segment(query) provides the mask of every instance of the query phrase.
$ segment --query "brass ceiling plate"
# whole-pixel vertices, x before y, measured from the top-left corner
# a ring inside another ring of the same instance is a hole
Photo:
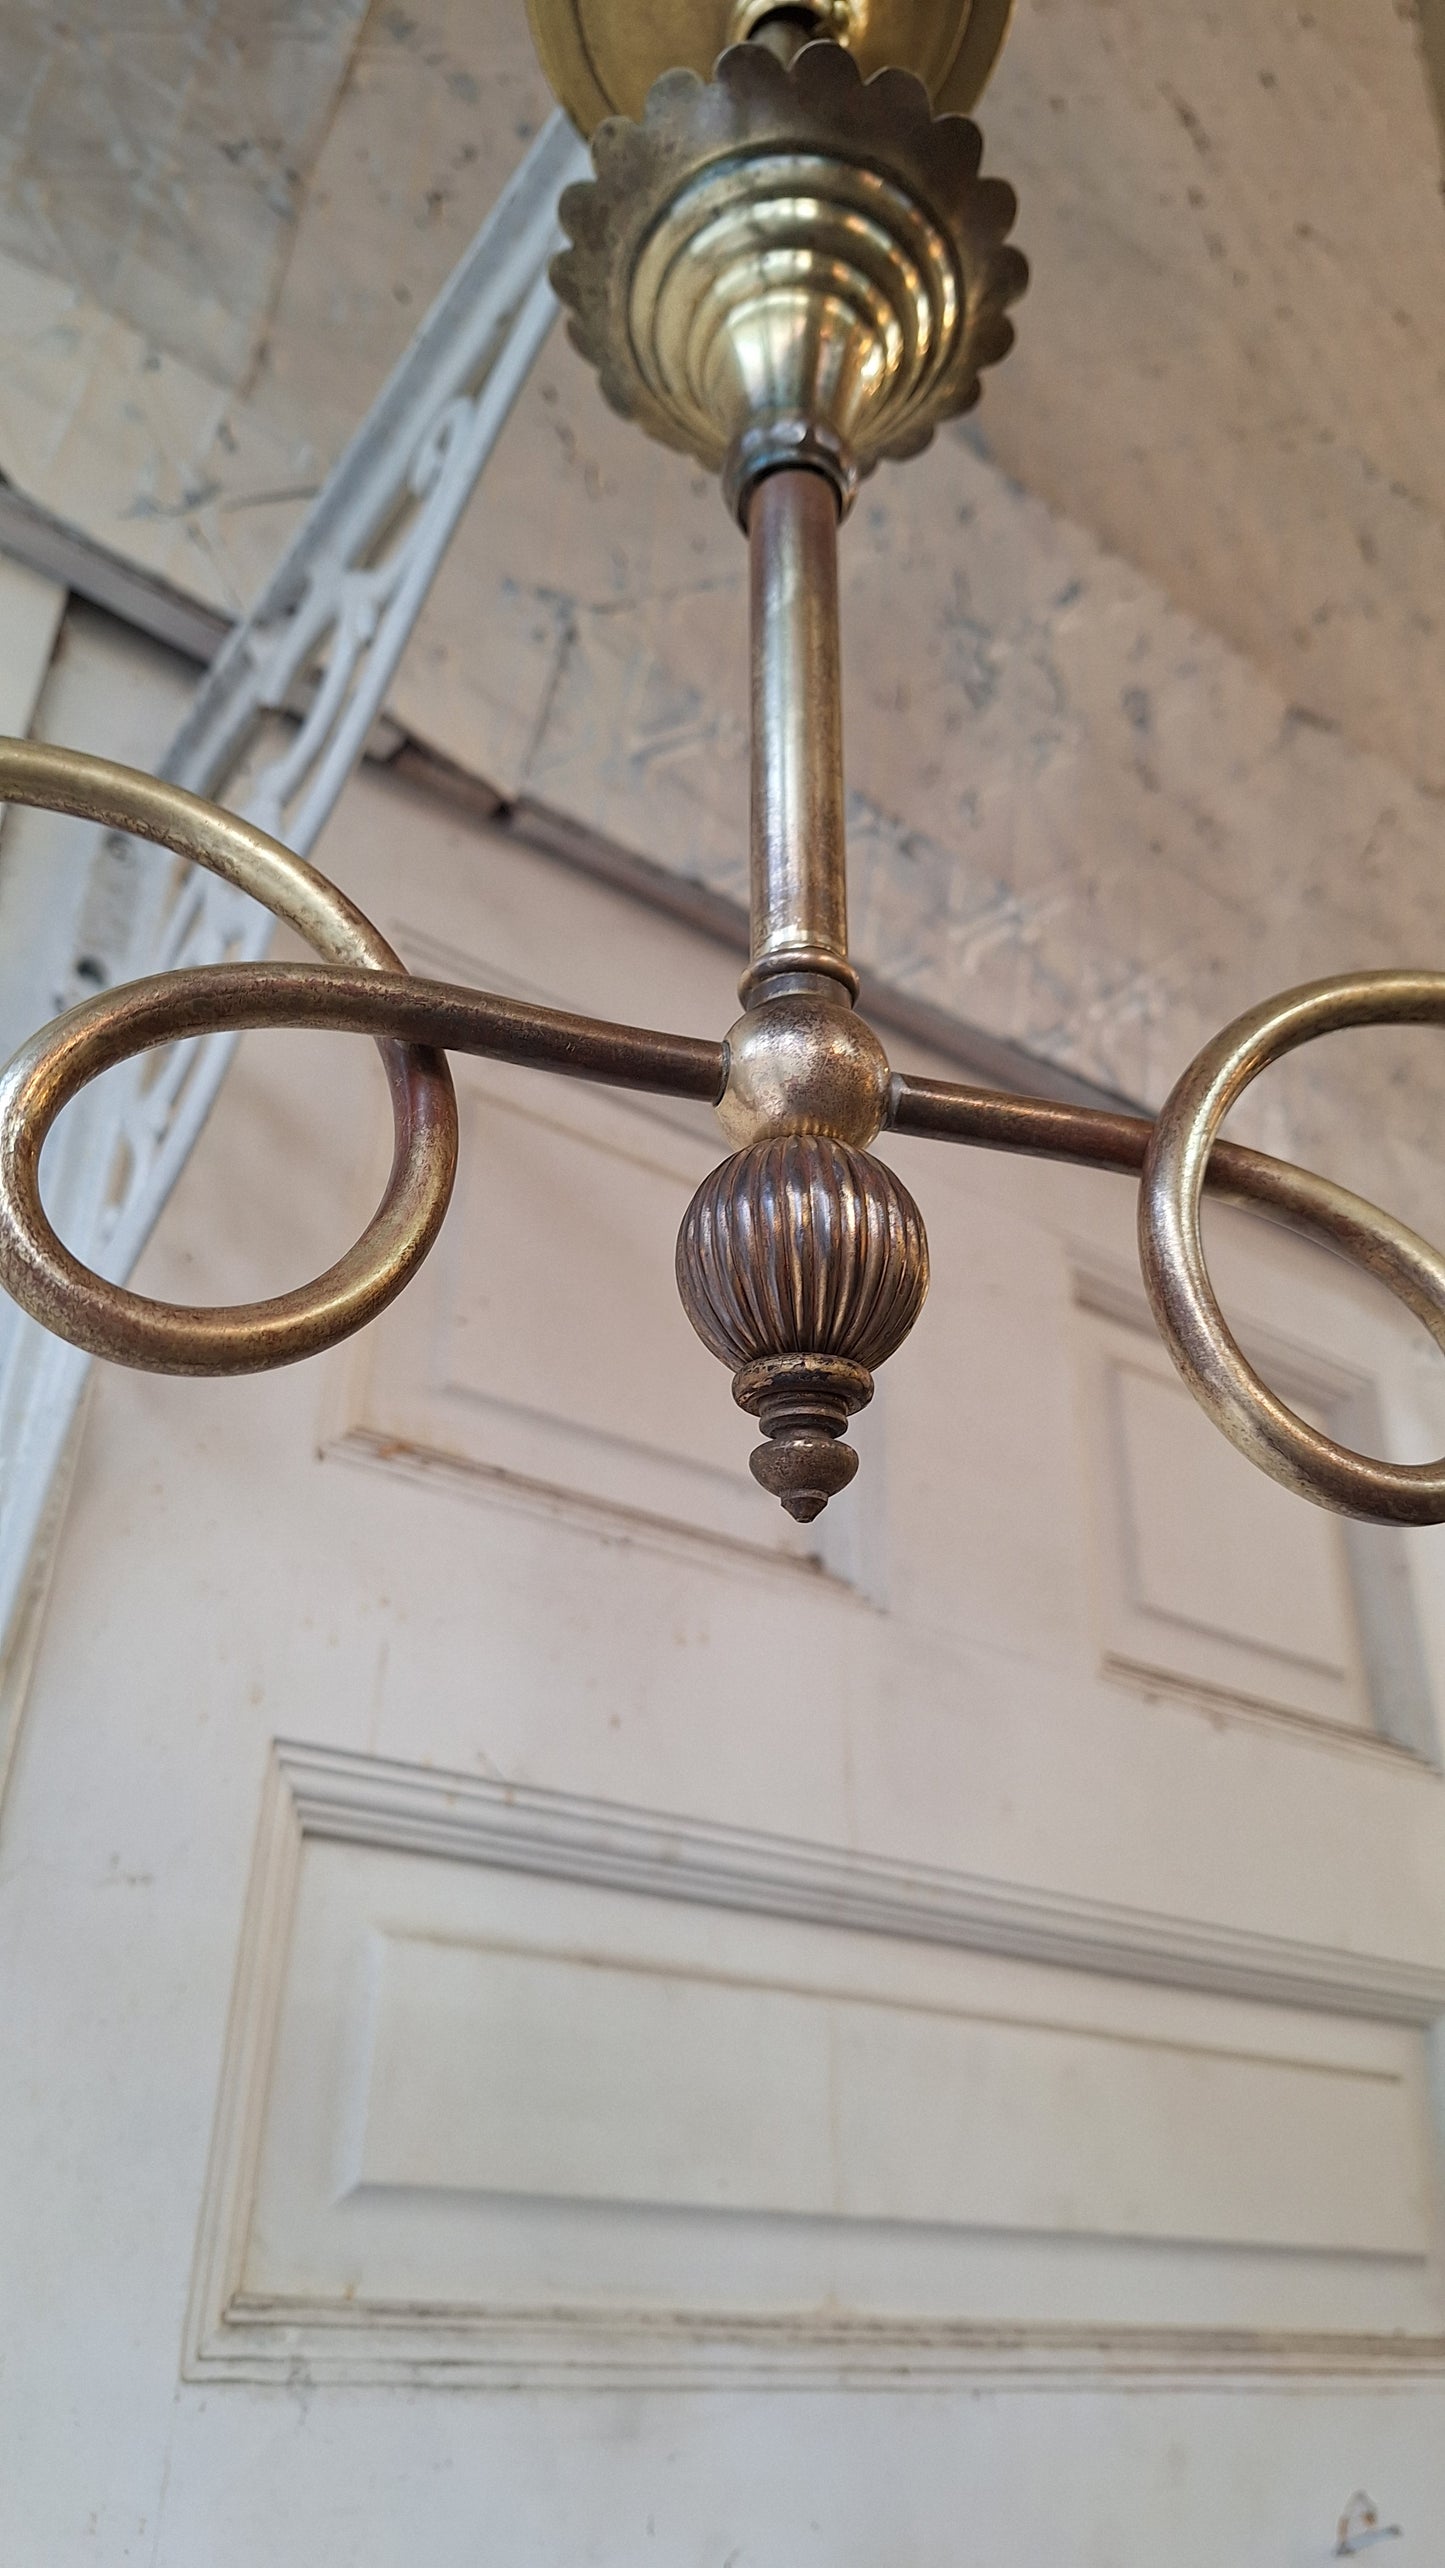
[[[708,79],[721,52],[750,33],[776,0],[527,0],[534,42],[551,89],[581,132],[588,136],[610,115],[640,119],[653,82],[668,70],[688,67]],[[820,30],[846,45],[866,78],[889,66],[910,69],[922,80],[938,113],[968,113],[980,96],[1004,42],[1014,0],[812,0]]]

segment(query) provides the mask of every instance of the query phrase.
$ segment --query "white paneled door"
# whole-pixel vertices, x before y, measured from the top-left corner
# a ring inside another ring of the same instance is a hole
[[[640,2568],[1307,2568],[1328,2558],[1355,2493],[1371,2498],[1403,2568],[1445,2557],[1445,2260],[1433,2070],[1445,2000],[1445,1813],[1436,1750],[1445,1650],[1442,1537],[1362,1534],[1281,1495],[1216,1438],[1178,1387],[1145,1317],[1123,1183],[916,1144],[895,1151],[929,1221],[936,1283],[860,1430],[859,1482],[803,1535],[753,1486],[727,1376],[692,1339],[670,1281],[676,1222],[721,1145],[705,1114],[461,1064],[465,1161],[447,1235],[398,1309],[324,1363],[233,1384],[98,1379],[4,1813],[3,2532],[6,2568]],[[417,967],[692,1031],[727,1025],[735,961],[675,922],[374,778],[356,785],[321,855]],[[378,1182],[386,1112],[365,1045],[252,1036],[142,1279],[171,1297],[238,1299],[316,1270],[352,1233]],[[1445,1398],[1409,1327],[1333,1262],[1223,1214],[1210,1234],[1229,1309],[1276,1382],[1311,1412],[1403,1456],[1440,1449]]]

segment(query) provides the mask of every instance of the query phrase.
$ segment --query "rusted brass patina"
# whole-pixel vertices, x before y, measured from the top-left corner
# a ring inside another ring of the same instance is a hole
[[[534,41],[552,90],[582,133],[589,136],[606,116],[639,116],[652,86],[662,74],[679,66],[706,77],[725,48],[749,37],[780,45],[787,53],[810,35],[830,38],[851,52],[866,76],[899,64],[917,73],[939,112],[966,113],[976,105],[1004,42],[1014,0],[783,0],[589,0],[527,0]]]
[[[814,43],[797,10],[732,16],[730,33],[757,37],[724,57],[713,82],[669,70],[636,125],[615,120],[597,134],[598,180],[565,200],[574,243],[557,276],[609,395],[652,431],[719,468],[750,543],[752,619],[751,959],[740,989],[745,1012],[722,1043],[620,1026],[409,976],[375,928],[325,879],[256,830],[177,789],[77,752],[0,742],[0,798],[70,812],[153,839],[227,876],[299,929],[323,958],[315,965],[235,965],[169,974],[88,1000],[26,1046],[0,1077],[0,1282],[45,1325],[98,1354],[166,1372],[244,1372],[317,1352],[385,1308],[432,1245],[451,1191],[457,1140],[447,1049],[714,1103],[732,1153],[701,1185],[684,1219],[676,1259],[684,1307],[764,1434],[752,1470],[804,1522],[856,1471],[843,1431],[919,1315],[928,1282],[927,1238],[913,1197],[868,1146],[886,1129],[1140,1174],[1140,1254],[1160,1331],[1194,1394],[1249,1458],[1315,1503],[1386,1522],[1445,1522],[1445,1463],[1401,1467],[1349,1452],[1296,1417],[1257,1377],[1230,1336],[1203,1265],[1200,1190],[1257,1208],[1342,1252],[1387,1284],[1445,1348],[1445,1257],[1387,1215],[1319,1176],[1215,1138],[1230,1104],[1272,1058],[1338,1025],[1445,1021],[1445,974],[1365,972],[1286,993],[1230,1026],[1184,1075],[1157,1121],[893,1075],[878,1037],[857,1015],[848,940],[836,543],[858,474],[924,443],[935,423],[976,396],[979,369],[1004,351],[1024,266],[1005,244],[1012,194],[979,178],[974,129],[934,115],[919,81],[891,71],[865,85],[843,46]],[[90,1273],[58,1241],[39,1202],[39,1154],[53,1118],[90,1077],[148,1047],[207,1030],[286,1024],[366,1033],[380,1044],[392,1093],[396,1156],[379,1208],[357,1244],[316,1282],[270,1301],[221,1311],[158,1304]],[[1005,9],[828,0],[828,22],[862,60],[906,20],[940,40],[935,97],[959,76],[965,45]],[[673,0],[628,12],[598,0],[599,24],[635,50],[672,44]],[[588,0],[535,0],[558,43],[591,25]],[[717,35],[709,0],[688,18],[709,46]]]

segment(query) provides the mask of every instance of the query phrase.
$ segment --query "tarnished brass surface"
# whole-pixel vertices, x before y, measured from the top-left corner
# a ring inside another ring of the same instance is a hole
[[[889,1105],[891,1072],[878,1035],[849,1007],[823,996],[792,992],[755,1001],[726,1037],[727,1077],[716,1111],[726,1138],[738,1149],[788,1131],[820,1133],[863,1149],[882,1128]]]
[[[896,1131],[1147,1177],[1140,1199],[1141,1257],[1156,1319],[1182,1375],[1209,1413],[1248,1457],[1315,1503],[1369,1520],[1424,1524],[1445,1521],[1445,1465],[1395,1466],[1353,1454],[1296,1418],[1254,1374],[1232,1339],[1209,1286],[1198,1235],[1199,1191],[1264,1214],[1354,1261],[1390,1289],[1445,1348],[1445,1256],[1392,1216],[1331,1180],[1263,1153],[1212,1138],[1229,1104],[1267,1059],[1339,1023],[1445,1021],[1445,975],[1383,972],[1325,982],[1266,1004],[1225,1032],[1178,1085],[1158,1122],[1050,1100],[1018,1097],[967,1086],[896,1077],[889,1123]],[[1182,1243],[1192,1237],[1192,1261],[1186,1268]],[[1161,1135],[1160,1157],[1150,1161],[1155,1132]],[[1267,1433],[1254,1433],[1256,1415],[1267,1421]]]
[[[746,1148],[712,1172],[694,1196],[679,1232],[676,1260],[679,1289],[687,1314],[709,1350],[734,1369],[734,1396],[759,1419],[766,1440],[749,1458],[754,1475],[800,1521],[810,1521],[857,1470],[856,1454],[840,1440],[849,1415],[872,1397],[872,1371],[901,1345],[921,1310],[928,1284],[928,1252],[922,1217],[902,1181],[880,1161],[825,1135],[790,1132]]]
[[[1420,1465],[1392,1464],[1357,1454],[1302,1420],[1258,1377],[1229,1331],[1207,1275],[1199,1224],[1200,1196],[1217,1127],[1244,1089],[1269,1063],[1319,1035],[1346,1027],[1390,1023],[1445,1023],[1445,974],[1386,970],[1321,981],[1285,993],[1237,1019],[1206,1047],[1177,1084],[1156,1122],[1144,1166],[1139,1208],[1140,1259],[1157,1324],[1183,1377],[1216,1423],[1249,1458],[1290,1489],[1336,1511],[1407,1524],[1445,1521],[1445,1459]],[[1385,1226],[1373,1207],[1357,1206],[1347,1224],[1342,1211],[1340,1245],[1408,1302],[1438,1342],[1445,1346],[1445,1272],[1438,1254],[1397,1225]]]
[[[159,1304],[96,1277],[73,1260],[50,1229],[39,1200],[38,1163],[45,1132],[65,1101],[94,1071],[144,1046],[130,1041],[126,991],[88,1002],[19,1054],[0,1079],[0,1281],[36,1318],[80,1346],[150,1368],[181,1372],[248,1370],[297,1359],[345,1336],[387,1305],[426,1255],[445,1215],[454,1176],[457,1132],[455,1101],[445,1059],[430,1051],[386,1041],[382,1049],[393,1105],[396,1153],[380,1206],[354,1248],[311,1284],[270,1300],[217,1312]],[[76,814],[165,845],[252,893],[331,961],[364,972],[401,970],[399,959],[371,923],[314,869],[253,827],[180,789],[112,763],[60,748],[15,741],[0,744],[0,798]]]
[[[655,80],[671,68],[688,68],[706,79],[721,51],[780,15],[776,0],[625,0],[528,0],[528,15],[539,58],[554,94],[582,133],[589,135],[609,115],[639,116]],[[866,75],[896,64],[920,76],[938,112],[967,112],[976,104],[1001,50],[1014,0],[803,0],[818,33],[849,49]]]
[[[843,499],[879,460],[919,452],[940,422],[977,400],[980,370],[1005,355],[1014,335],[1005,308],[1025,287],[1027,264],[1005,241],[1017,207],[1010,187],[979,175],[980,135],[964,118],[933,118],[924,87],[906,71],[885,71],[865,85],[851,56],[832,44],[811,44],[786,68],[758,43],[726,52],[711,82],[672,70],[653,87],[640,122],[614,119],[594,140],[595,179],[565,190],[559,210],[573,244],[551,270],[577,346],[597,368],[606,398],[651,434],[725,475],[729,499],[743,517],[752,480],[793,457],[832,470]]]
[[[1231,1103],[1270,1060],[1333,1027],[1445,1020],[1445,973],[1367,973],[1286,992],[1228,1027],[1184,1075],[1157,1121],[891,1075],[882,1044],[850,1007],[836,543],[859,474],[924,446],[938,421],[967,407],[1013,335],[1005,313],[1028,271],[1006,242],[1013,192],[978,176],[978,132],[928,103],[955,98],[1002,36],[1007,0],[815,0],[829,43],[756,0],[531,0],[559,91],[587,123],[580,65],[607,101],[643,109],[599,127],[594,182],[567,191],[561,213],[572,240],[553,277],[611,401],[657,436],[718,468],[749,539],[752,577],[752,897],[746,1013],[722,1044],[619,1026],[408,976],[381,935],[323,876],[247,824],[169,785],[70,751],[0,741],[0,798],[70,812],[153,839],[218,872],[297,927],[324,959],[318,966],[240,965],[166,975],[88,1001],[33,1039],[0,1076],[0,1281],[36,1317],[80,1346],[145,1368],[200,1373],[256,1370],[318,1351],[383,1309],[426,1255],[444,1215],[455,1171],[456,1115],[445,1047],[585,1078],[711,1100],[735,1151],[694,1196],[676,1250],[684,1307],[764,1430],[753,1472],[800,1520],[812,1517],[857,1469],[842,1432],[922,1307],[929,1265],[922,1218],[903,1184],[865,1148],[881,1127],[1140,1173],[1140,1252],[1156,1320],[1185,1381],[1242,1453],[1316,1504],[1387,1522],[1445,1522],[1445,1462],[1398,1466],[1351,1452],[1300,1419],[1257,1377],[1231,1336],[1210,1286],[1198,1227],[1201,1190],[1259,1208],[1343,1252],[1387,1284],[1445,1348],[1445,1258],[1403,1225],[1326,1179],[1215,1138]],[[391,1087],[396,1155],[380,1207],[355,1247],[311,1285],[254,1305],[204,1311],[150,1301],[84,1269],[51,1230],[39,1199],[39,1155],[55,1115],[98,1071],[184,1034],[266,1025],[361,1031],[379,1042]],[[705,48],[738,37],[704,82],[682,37]],[[916,66],[861,78],[878,50]]]
[[[0,742],[0,799],[63,810],[153,839],[224,874],[293,923],[334,962],[224,966],[161,976],[88,1000],[30,1042],[0,1076],[0,1280],[37,1319],[88,1350],[147,1369],[200,1373],[260,1370],[322,1349],[386,1306],[426,1254],[446,1209],[455,1163],[455,1105],[441,1050],[450,1048],[607,1083],[718,1101],[731,1089],[731,1111],[751,1142],[705,1181],[686,1220],[677,1258],[685,1303],[705,1342],[734,1368],[736,1397],[759,1417],[767,1442],[754,1459],[759,1477],[801,1515],[814,1514],[855,1468],[841,1437],[848,1415],[872,1393],[871,1371],[903,1340],[926,1290],[927,1254],[921,1219],[900,1181],[856,1144],[885,1109],[893,1130],[1142,1174],[1141,1255],[1158,1322],[1184,1377],[1235,1444],[1274,1476],[1317,1503],[1371,1519],[1419,1524],[1445,1520],[1445,1464],[1394,1465],[1350,1452],[1299,1419],[1260,1381],[1233,1341],[1210,1288],[1198,1231],[1200,1189],[1266,1212],[1352,1258],[1392,1289],[1445,1348],[1445,1256],[1376,1207],[1311,1172],[1214,1138],[1228,1106],[1271,1059],[1336,1026],[1445,1022],[1445,975],[1387,971],[1309,985],[1250,1012],[1199,1056],[1154,1126],[1147,1119],[888,1074],[878,1039],[820,984],[761,998],[725,1044],[622,1026],[407,975],[376,930],[322,875],[248,825],[170,786],[104,760],[25,742]],[[387,1062],[398,1143],[379,1212],[351,1251],[314,1283],[268,1301],[219,1311],[159,1304],[81,1268],[53,1234],[39,1201],[38,1168],[45,1135],[64,1104],[100,1070],[177,1037],[216,1029],[292,1025],[370,1034]]]
[[[723,1083],[723,1046],[604,1023],[411,977],[376,928],[320,873],[249,825],[177,788],[108,761],[29,742],[0,741],[0,799],[71,813],[153,840],[239,884],[332,959],[328,965],[232,965],[159,976],[83,1002],[23,1048],[0,1076],[0,1282],[36,1319],[86,1350],[142,1368],[184,1374],[261,1370],[320,1351],[373,1318],[405,1285],[432,1245],[448,1205],[457,1157],[453,1086],[439,1045],[607,1082],[715,1100]],[[268,1024],[355,1030],[378,1040],[391,1089],[396,1138],[394,1164],[376,1214],[355,1246],[313,1283],[262,1302],[219,1310],[163,1304],[111,1283],[78,1264],[55,1235],[41,1207],[37,1171],[46,1133],[66,1102],[103,1069],[181,1035]]]
[[[1352,1024],[1445,1022],[1445,973],[1373,972],[1305,986],[1250,1012],[1202,1052],[1154,1124],[1143,1118],[888,1074],[881,1046],[840,1001],[789,988],[750,1010],[728,1045],[608,1023],[408,975],[374,928],[325,878],[251,827],[171,786],[78,752],[0,741],[0,798],[73,813],[159,841],[250,891],[338,960],[315,965],[241,964],[157,976],[87,1001],[38,1035],[0,1075],[0,1281],[36,1318],[81,1347],[143,1368],[183,1373],[241,1372],[282,1364],[330,1345],[386,1306],[427,1253],[445,1211],[455,1166],[455,1112],[445,1047],[602,1082],[720,1102],[731,1085],[734,1111],[764,1130],[703,1182],[677,1244],[679,1285],[698,1334],[735,1372],[735,1396],[758,1417],[767,1441],[752,1458],[758,1478],[805,1520],[852,1476],[856,1461],[841,1439],[849,1415],[872,1395],[872,1369],[902,1343],[927,1290],[927,1248],[920,1215],[901,1182],[838,1127],[872,1131],[885,1104],[893,1130],[1141,1174],[1140,1251],[1158,1324],[1186,1381],[1238,1448],[1286,1485],[1322,1505],[1372,1520],[1422,1524],[1445,1520],[1445,1462],[1398,1466],[1353,1453],[1296,1417],[1259,1378],[1235,1344],[1211,1290],[1198,1229],[1201,1190],[1264,1211],[1351,1258],[1389,1287],[1445,1348],[1445,1256],[1375,1206],[1313,1173],[1214,1137],[1229,1106],[1267,1063],[1319,1034]],[[266,1302],[218,1310],[159,1304],[90,1273],[57,1240],[39,1203],[38,1168],[45,1135],[65,1103],[97,1073],[157,1044],[217,1029],[289,1025],[370,1034],[386,1060],[396,1127],[395,1163],[376,1216],[354,1248],[314,1283]]]
[[[838,504],[831,482],[815,470],[777,470],[756,487],[749,506],[751,672],[750,963],[739,993],[746,1000],[781,973],[816,972],[855,997],[859,978],[848,958],[845,814],[837,558]]]

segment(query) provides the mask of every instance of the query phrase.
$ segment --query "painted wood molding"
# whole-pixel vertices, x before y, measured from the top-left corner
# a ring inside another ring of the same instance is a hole
[[[335,2381],[467,2386],[896,2386],[955,2379],[1056,2387],[1138,2380],[1156,2388],[1226,2382],[1428,2378],[1445,2375],[1445,2336],[1287,2333],[1208,2327],[1086,2327],[840,2319],[696,2318],[672,2310],[625,2319],[564,2310],[538,2315],[457,2305],[273,2298],[246,2292],[242,2282],[304,1845],[317,1838],[589,1883],[1204,1991],[1427,2029],[1445,2015],[1445,1974],[1389,1957],[1327,1949],[546,1790],[515,1786],[300,1742],[280,1741],[270,1763],[229,2029],[184,2352],[184,2377],[200,2381]]]

